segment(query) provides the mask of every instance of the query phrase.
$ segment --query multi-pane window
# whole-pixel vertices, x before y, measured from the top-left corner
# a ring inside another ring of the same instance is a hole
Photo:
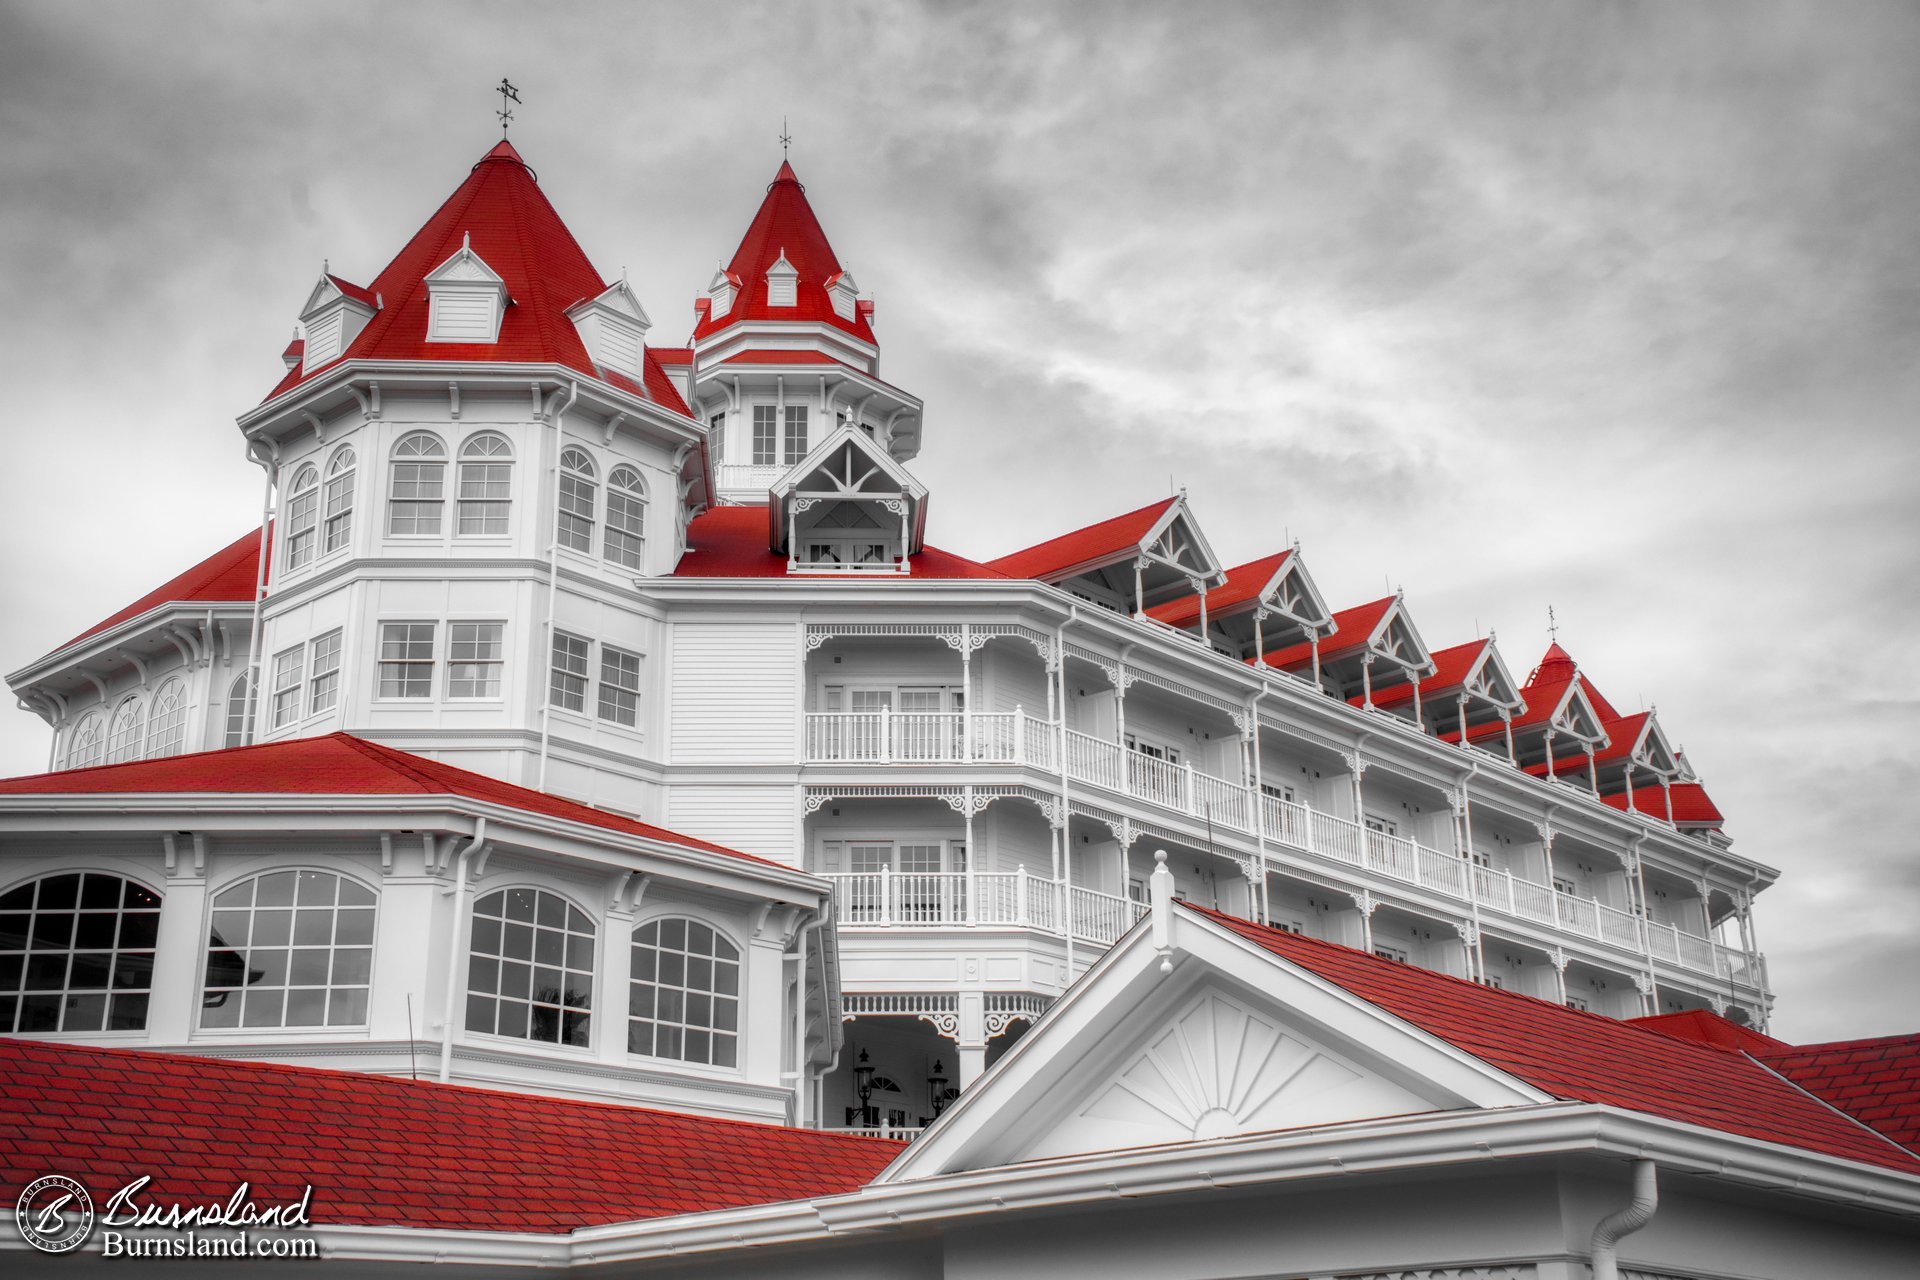
[[[625,466],[614,469],[609,478],[607,500],[607,521],[605,535],[605,555],[607,559],[628,568],[637,569],[641,567],[644,544],[645,492],[641,477],[635,469]]]
[[[600,718],[633,727],[637,722],[640,659],[638,655],[603,644],[598,712]]]
[[[800,461],[806,456],[808,447],[808,422],[809,410],[806,405],[789,405],[785,407],[784,436],[784,460],[787,465],[792,465]]]
[[[314,559],[317,541],[319,490],[318,472],[312,465],[300,467],[293,481],[287,512],[287,567],[292,570],[301,567]]]
[[[445,448],[437,437],[423,431],[403,437],[395,447],[391,475],[388,531],[390,535],[411,536],[436,536],[441,535],[445,494]]]
[[[202,1028],[357,1026],[366,1024],[376,899],[372,889],[330,872],[289,870],[253,877],[214,896],[201,1015]]]
[[[312,641],[309,682],[308,713],[315,714],[333,708],[339,701],[342,634],[337,628]]]
[[[99,872],[53,874],[0,895],[0,1033],[138,1030],[145,1029],[161,897],[133,882]]]
[[[550,687],[550,699],[553,706],[576,712],[584,712],[588,687],[590,642],[583,638],[555,631],[553,642]]]
[[[273,674],[271,705],[271,727],[276,729],[301,718],[304,648],[297,646],[276,655]]]
[[[427,698],[432,696],[436,623],[430,622],[382,623],[379,660],[379,696],[383,698]]]
[[[250,704],[251,674],[243,672],[230,685],[227,696],[224,746],[231,747],[244,745],[248,737],[248,722],[251,709]]]
[[[474,904],[466,1017],[467,1030],[550,1043],[586,1046],[589,1042],[595,935],[590,917],[555,894],[529,887],[500,890],[482,897]]]
[[[632,1054],[726,1067],[736,1066],[739,1022],[740,958],[738,947],[709,926],[694,920],[675,918],[648,922],[634,929],[627,1050]]]
[[[456,534],[464,536],[502,536],[508,533],[512,463],[510,447],[504,437],[491,433],[483,433],[466,440],[460,452],[458,507]]]
[[[100,764],[103,745],[103,720],[98,712],[88,712],[77,724],[70,739],[65,768],[83,768]]]
[[[346,546],[350,539],[355,479],[355,456],[351,448],[342,448],[332,458],[324,491],[324,551],[329,553]]]
[[[772,465],[777,463],[777,407],[773,405],[755,405],[753,410],[752,460],[754,465]]]
[[[178,754],[183,747],[186,712],[184,683],[176,677],[166,681],[155,696],[148,719],[147,744],[147,756],[156,758]]]
[[[109,731],[106,758],[108,764],[139,759],[143,738],[143,708],[138,696],[130,696],[122,701],[114,712]]]
[[[561,546],[578,551],[591,553],[597,489],[593,462],[583,450],[569,447],[561,455],[559,485],[559,514],[556,534]]]
[[[481,622],[452,622],[449,631],[448,678],[447,696],[451,698],[497,698],[501,696],[504,624]]]

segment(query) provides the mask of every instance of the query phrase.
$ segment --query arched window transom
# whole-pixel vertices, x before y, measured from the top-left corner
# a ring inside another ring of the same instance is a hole
[[[581,449],[568,447],[561,455],[561,471],[559,481],[559,519],[557,534],[561,545],[573,550],[591,553],[597,503],[597,486],[594,467],[590,457]]]
[[[83,768],[100,764],[103,745],[103,717],[97,712],[88,712],[78,723],[72,732],[64,768]]]
[[[329,553],[346,546],[350,540],[354,494],[356,458],[352,448],[341,448],[330,462],[324,493],[324,551]]]
[[[649,921],[634,930],[628,1043],[629,1053],[729,1068],[737,1065],[739,1020],[740,952],[732,942],[705,923],[682,918]]]
[[[607,520],[605,536],[605,558],[626,568],[640,569],[643,557],[646,496],[643,482],[636,469],[624,466],[615,469],[609,476],[607,500]]]
[[[179,754],[184,745],[186,712],[184,683],[177,677],[166,680],[156,695],[148,717],[147,754],[151,759]]]
[[[201,1012],[202,1028],[360,1026],[366,1024],[376,906],[373,890],[329,871],[289,870],[258,875],[222,891],[214,899]]]
[[[145,1030],[161,897],[132,881],[102,873],[82,872],[46,876],[0,895],[0,1033]]]
[[[441,534],[445,494],[445,448],[437,437],[425,432],[417,432],[402,438],[395,447],[391,469],[388,533],[399,536],[437,536]]]
[[[143,709],[141,701],[137,696],[130,696],[121,702],[115,712],[110,727],[106,759],[109,764],[134,760],[140,758],[143,741]]]
[[[502,436],[489,432],[471,437],[461,446],[460,454],[458,507],[456,533],[461,536],[505,536],[509,531],[512,462],[510,446]]]
[[[474,903],[466,1026],[472,1031],[557,1044],[588,1046],[594,967],[595,927],[590,917],[558,895],[533,888],[510,888],[490,893]]]
[[[307,464],[297,471],[292,485],[287,511],[287,568],[297,569],[312,561],[316,553],[319,497],[318,470]]]

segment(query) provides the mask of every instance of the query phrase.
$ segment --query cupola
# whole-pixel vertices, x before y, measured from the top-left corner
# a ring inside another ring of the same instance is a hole
[[[464,235],[461,249],[424,277],[430,296],[427,342],[496,344],[504,311],[509,300],[504,282],[471,247],[470,236]]]
[[[615,370],[635,379],[642,378],[644,369],[644,338],[651,322],[624,278],[595,297],[577,303],[567,311],[594,364]]]

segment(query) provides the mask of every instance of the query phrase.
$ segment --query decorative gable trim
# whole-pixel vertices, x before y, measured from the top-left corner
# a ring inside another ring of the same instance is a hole
[[[830,532],[836,538],[854,538],[858,527],[872,527],[872,536],[861,541],[892,547],[889,563],[840,564],[837,570],[911,572],[911,556],[922,549],[928,491],[866,433],[845,422],[770,487],[769,549],[787,553],[790,573],[825,571],[805,553],[803,527]],[[861,518],[851,525],[845,520],[857,511]]]
[[[423,278],[429,292],[428,342],[496,344],[508,298],[504,280],[471,248],[469,236],[463,235],[462,248]]]
[[[614,369],[637,380],[643,376],[645,357],[644,339],[651,322],[624,278],[596,297],[576,303],[567,312],[595,364]]]
[[[1436,668],[1428,648],[1414,626],[1402,599],[1397,594],[1391,605],[1384,611],[1367,640],[1367,648],[1370,653],[1403,668],[1411,675],[1431,673]]]

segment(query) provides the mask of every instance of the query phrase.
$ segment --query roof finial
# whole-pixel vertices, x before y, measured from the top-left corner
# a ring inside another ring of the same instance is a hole
[[[783,161],[787,160],[791,139],[788,129],[787,117],[783,114],[782,125],[782,132],[779,138],[783,151]]]
[[[1549,605],[1548,611],[1549,615],[1549,627],[1550,641],[1557,644],[1557,632],[1558,628],[1556,614],[1553,606]]]
[[[504,77],[496,90],[502,97],[502,108],[495,112],[502,124],[503,138],[506,136],[510,122],[514,118],[509,103],[518,104],[520,100],[517,89]]]

